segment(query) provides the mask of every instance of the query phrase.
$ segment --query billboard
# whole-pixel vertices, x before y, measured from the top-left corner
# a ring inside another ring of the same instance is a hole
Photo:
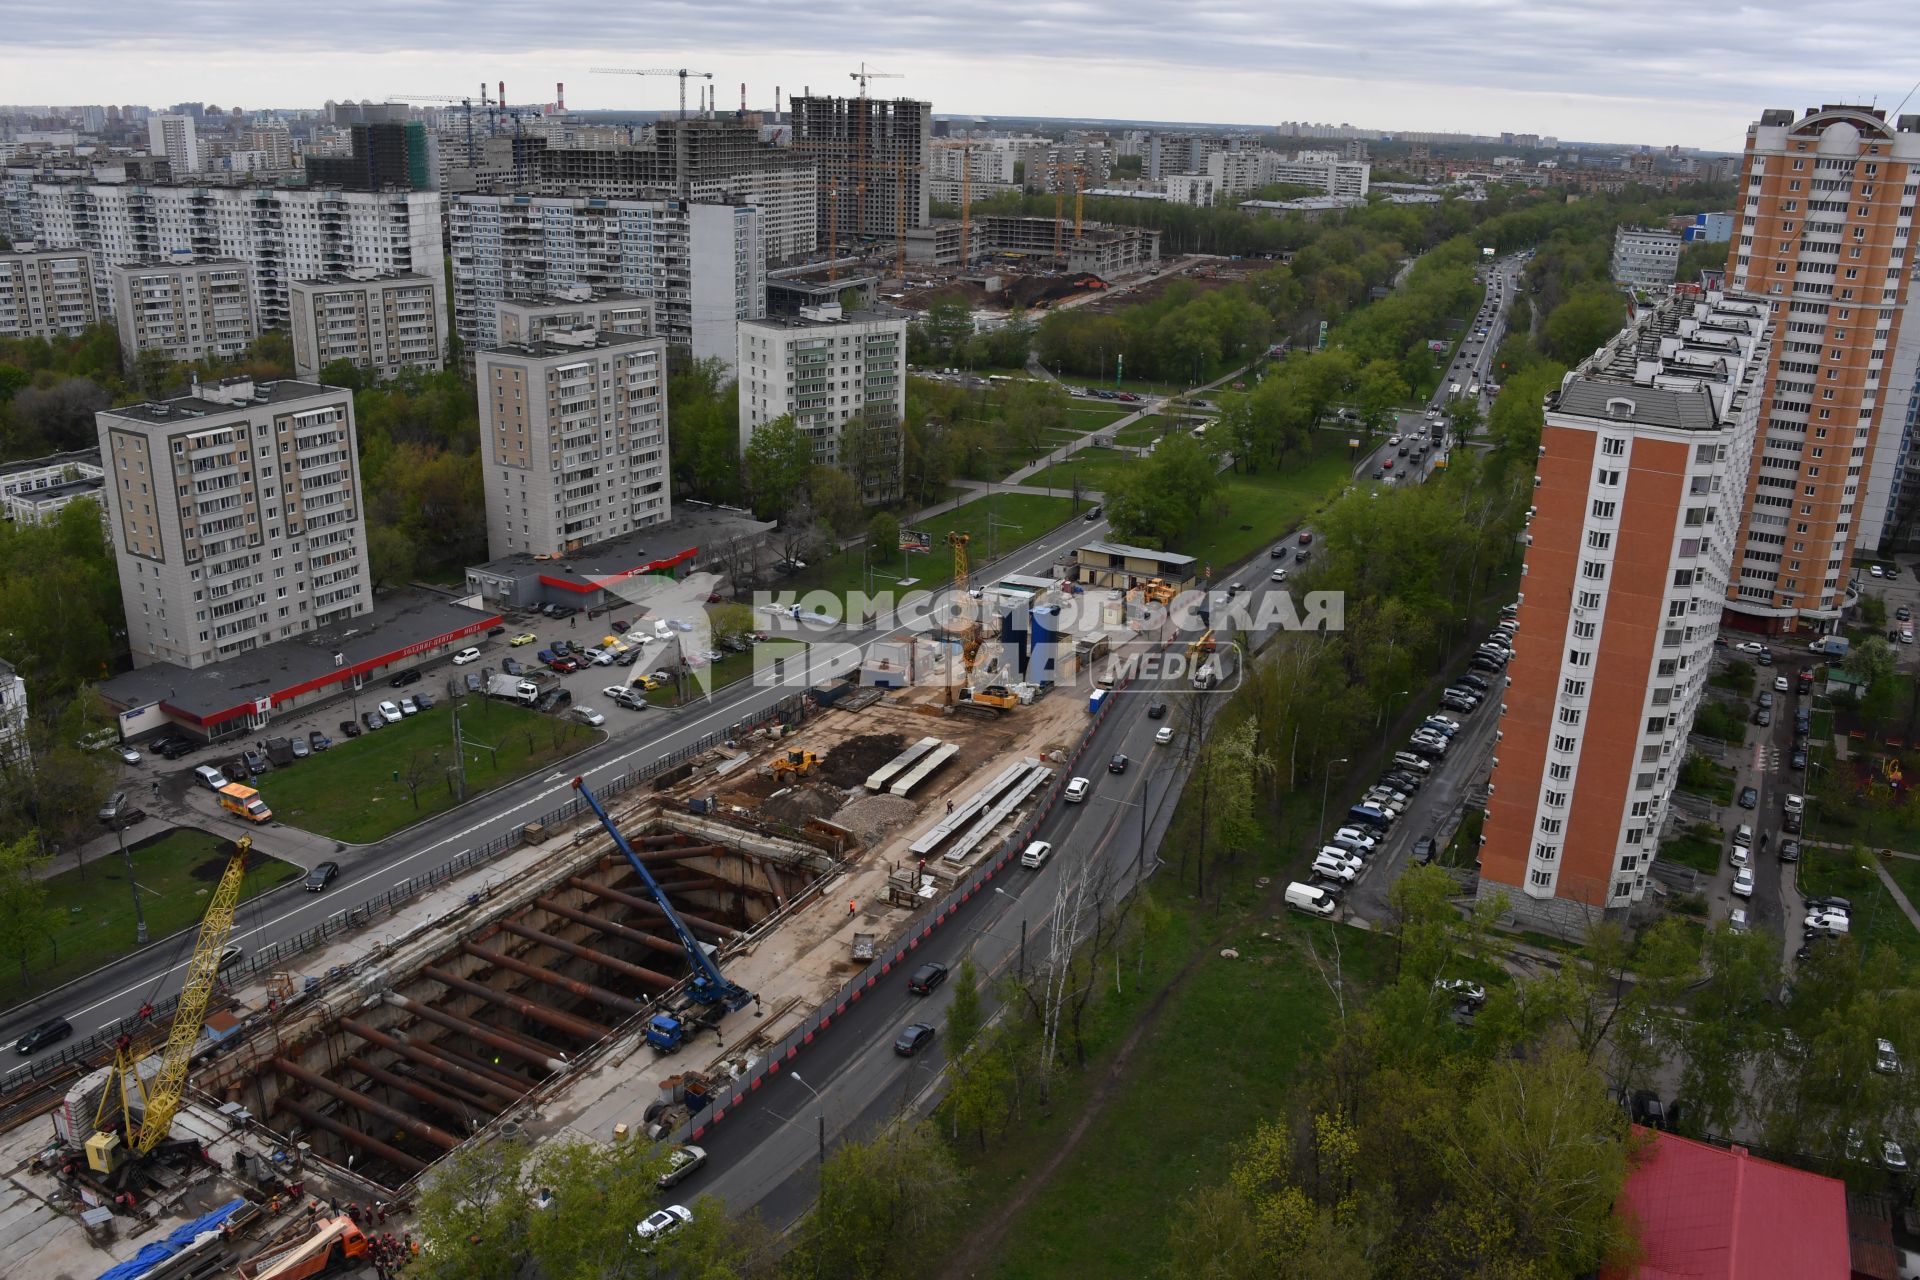
[[[928,532],[901,529],[899,537],[899,547],[902,552],[906,552],[926,554],[930,553],[932,544],[932,535]]]

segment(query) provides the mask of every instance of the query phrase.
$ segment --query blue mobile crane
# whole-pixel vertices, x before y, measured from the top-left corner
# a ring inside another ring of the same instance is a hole
[[[578,776],[571,784],[587,803],[641,879],[653,900],[660,906],[688,958],[692,974],[687,993],[693,1002],[706,1006],[708,1011],[696,1022],[667,1013],[658,1013],[649,1018],[646,1041],[665,1054],[679,1050],[691,1030],[716,1023],[725,1012],[737,1011],[755,1000],[752,993],[725,978],[707,951],[689,929],[638,855],[634,852],[595,795]]]

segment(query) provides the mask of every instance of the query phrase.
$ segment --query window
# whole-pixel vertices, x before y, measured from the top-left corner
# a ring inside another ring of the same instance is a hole
[[[1550,780],[1563,782],[1570,781],[1572,774],[1572,766],[1558,763],[1549,765],[1548,772]]]
[[[1610,532],[1596,530],[1588,532],[1587,545],[1590,549],[1605,550],[1610,547]]]
[[[1576,649],[1569,649],[1568,664],[1577,667],[1589,667],[1592,662],[1592,652]]]
[[[1569,736],[1557,735],[1553,738],[1553,749],[1565,753],[1571,753],[1577,749],[1577,739]]]
[[[1606,456],[1620,457],[1625,455],[1625,438],[1609,437],[1603,437],[1601,443],[1601,453]]]
[[[1606,566],[1601,562],[1587,561],[1583,562],[1582,571],[1584,577],[1591,580],[1605,580]]]
[[[1621,471],[1603,469],[1598,472],[1598,483],[1603,486],[1616,487],[1620,484]]]
[[[1596,623],[1576,621],[1573,625],[1572,632],[1575,639],[1593,639],[1597,631]]]
[[[1558,718],[1559,722],[1570,727],[1576,727],[1581,723],[1582,713],[1580,709],[1568,707],[1560,710]]]
[[[1599,519],[1612,519],[1616,515],[1617,505],[1614,501],[1594,500],[1591,508],[1593,517]]]
[[[1541,888],[1551,887],[1552,877],[1549,872],[1537,869],[1530,872],[1530,882],[1534,887]]]
[[[1600,607],[1601,599],[1600,593],[1582,590],[1578,594],[1577,599],[1578,607],[1585,609],[1596,609]]]
[[[1563,680],[1563,693],[1569,696],[1585,696],[1587,689],[1587,683],[1583,680],[1568,679]]]

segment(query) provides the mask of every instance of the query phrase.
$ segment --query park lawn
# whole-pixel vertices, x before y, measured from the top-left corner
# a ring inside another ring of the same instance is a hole
[[[1172,548],[1218,570],[1242,562],[1297,526],[1339,493],[1351,478],[1345,457],[1334,451],[1303,460],[1292,460],[1275,469],[1251,475],[1228,473],[1222,476],[1226,513],[1207,517],[1199,529]]]
[[[124,862],[117,851],[45,879],[45,905],[53,917],[49,938],[29,959],[29,976],[22,980],[17,957],[9,957],[0,991],[0,1006],[8,1006],[65,983],[136,949],[135,914]],[[227,864],[229,838],[190,828],[177,828],[129,847],[150,941],[157,942],[198,923]],[[243,902],[304,873],[302,868],[270,856],[271,836],[259,838],[250,856],[243,888]],[[92,1031],[91,1023],[79,1029],[84,1034]]]
[[[259,780],[259,790],[278,821],[349,843],[370,843],[415,822],[453,807],[458,801],[450,771],[453,764],[452,715],[443,702],[430,710],[354,739],[337,743],[333,749],[287,768],[274,770]],[[468,798],[562,759],[600,739],[600,732],[579,723],[494,699],[466,698],[461,733],[467,744],[466,779]],[[417,799],[405,781],[412,775],[417,785]]]
[[[1695,824],[1682,835],[1662,843],[1659,848],[1659,857],[1691,868],[1705,876],[1712,876],[1718,872],[1722,859],[1722,846],[1721,833],[1709,824]]]
[[[983,566],[989,558],[989,516],[994,517],[993,552],[1000,555],[1037,538],[1085,510],[1084,501],[1077,510],[1071,498],[997,491],[985,494],[953,510],[901,528],[929,533],[933,545],[930,553],[906,556],[905,573],[915,579],[915,590],[937,591],[949,587],[953,576],[952,550],[945,540],[950,531],[971,534],[970,557],[974,566]],[[862,548],[856,547],[810,563],[806,569],[779,582],[774,589],[776,600],[801,601],[807,609],[839,619],[844,616],[846,595],[864,589]],[[892,549],[874,559],[874,591],[891,592],[902,573],[902,554]]]
[[[1096,401],[1088,401],[1076,398],[1069,407],[1070,425],[1080,435],[1107,426],[1138,411],[1142,406]]]
[[[1884,864],[1889,873],[1911,903],[1920,909],[1920,860],[1909,858],[1895,857],[1886,860]]]
[[[1121,470],[1142,464],[1133,455],[1116,449],[1091,446],[1078,451],[1065,461],[1051,465],[1027,479],[1024,483],[1037,487],[1071,490],[1077,478],[1082,490],[1104,491],[1109,488],[1114,478]]]
[[[1121,1089],[1047,1186],[1011,1227],[988,1274],[1000,1280],[1141,1275],[1140,1259],[1160,1253],[1182,1198],[1200,1187],[1223,1182],[1237,1146],[1278,1113],[1275,1106],[1301,1068],[1327,1043],[1334,1016],[1333,1000],[1307,953],[1307,940],[1326,958],[1332,931],[1339,928],[1342,967],[1349,982],[1376,973],[1389,949],[1384,937],[1287,915],[1277,922],[1255,913],[1223,941],[1209,942],[1212,922],[1188,904],[1149,945],[1145,974],[1122,972],[1150,997],[1197,947],[1208,952],[1138,1047]],[[1104,1063],[1095,1063],[1072,1082],[1072,1097],[1056,1097],[1054,1112],[983,1156],[975,1168],[975,1191],[993,1203],[1011,1194],[1076,1121],[1089,1085],[1104,1076]],[[1144,1001],[1105,998],[1099,1007],[1108,1017],[1139,1016]],[[1222,946],[1239,950],[1237,961],[1219,958]]]
[[[1907,964],[1920,959],[1920,932],[1913,928],[1871,866],[1862,865],[1862,858],[1851,851],[1804,847],[1798,870],[1798,884],[1805,895],[1836,895],[1850,899],[1850,936],[1867,951],[1889,947]]]

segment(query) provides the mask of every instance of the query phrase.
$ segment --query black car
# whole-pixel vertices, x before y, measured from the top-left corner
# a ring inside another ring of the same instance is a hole
[[[464,678],[465,686],[468,692],[476,694],[480,693],[484,686],[480,673],[471,671],[466,673]]]
[[[1789,760],[1790,768],[1797,771],[1804,771],[1807,767],[1808,758],[1807,753],[1804,749],[1796,747],[1790,754]]]
[[[170,760],[179,758],[191,752],[194,748],[192,742],[184,737],[174,736],[156,740],[152,745],[152,749],[163,757]]]
[[[241,767],[239,772],[249,776],[258,777],[269,772],[271,765],[265,756],[257,750],[246,750],[236,761]]]
[[[505,633],[507,629],[504,625],[496,625],[488,630],[487,637],[495,637]]]
[[[422,711],[430,709],[436,704],[431,694],[419,693],[412,696],[417,710]]]
[[[1752,723],[1757,726],[1764,727],[1771,726],[1771,711],[1765,708],[1760,708],[1753,713]]]
[[[1375,468],[1371,478],[1377,481],[1383,479],[1385,475],[1384,469],[1380,468]]]
[[[310,750],[316,752],[328,750],[332,744],[332,740],[317,729],[309,732],[307,739]]]
[[[309,872],[304,882],[304,889],[309,892],[322,892],[337,876],[340,869],[337,863],[329,860],[316,865]]]
[[[1166,714],[1168,705],[1164,702],[1156,700],[1150,703],[1147,710],[1148,719],[1162,719]]]
[[[1837,896],[1811,896],[1806,899],[1806,908],[1809,913],[1824,910],[1838,911],[1842,913],[1851,913],[1851,900]]]
[[[526,669],[515,659],[511,657],[502,658],[501,669],[504,674],[511,675],[519,675],[524,673]]]
[[[1310,555],[1309,551],[1303,548],[1296,550],[1294,557],[1295,563],[1303,563],[1307,561]]]
[[[421,673],[416,669],[410,669],[400,673],[390,681],[390,687],[399,688],[411,685],[418,682],[421,678]]]
[[[362,721],[368,731],[376,731],[384,727],[385,721],[377,711],[370,711],[362,714]]]
[[[1111,759],[1108,766],[1109,772],[1117,774],[1126,772],[1129,762],[1128,757],[1123,754],[1116,754]]]
[[[1087,511],[1084,517],[1085,522],[1096,522],[1102,517],[1102,507],[1096,504]]]
[[[918,995],[928,995],[948,977],[948,967],[938,962],[929,962],[922,965],[911,974],[907,984],[909,992]]]
[[[16,1043],[16,1051],[22,1055],[29,1055],[70,1036],[73,1028],[64,1018],[55,1016],[27,1031]]]
[[[1469,673],[1457,677],[1455,684],[1466,686],[1483,694],[1491,690],[1491,683],[1480,675]]]
[[[911,1057],[917,1054],[923,1047],[932,1042],[936,1035],[936,1029],[933,1025],[925,1023],[914,1023],[905,1028],[894,1045],[895,1054],[905,1057]]]
[[[641,657],[643,650],[636,648],[629,648],[615,657],[615,664],[622,667],[631,667]],[[724,643],[722,647],[734,652],[744,652],[749,646],[731,640]]]
[[[362,732],[360,725],[355,720],[344,720],[337,725],[342,735],[347,738],[354,738],[360,736]]]
[[[1275,545],[1270,552],[1270,558],[1275,560],[1284,559],[1287,553],[1287,549],[1282,545]]]
[[[1757,808],[1757,791],[1752,785],[1744,788],[1739,792],[1737,803],[1740,808],[1751,810]]]

